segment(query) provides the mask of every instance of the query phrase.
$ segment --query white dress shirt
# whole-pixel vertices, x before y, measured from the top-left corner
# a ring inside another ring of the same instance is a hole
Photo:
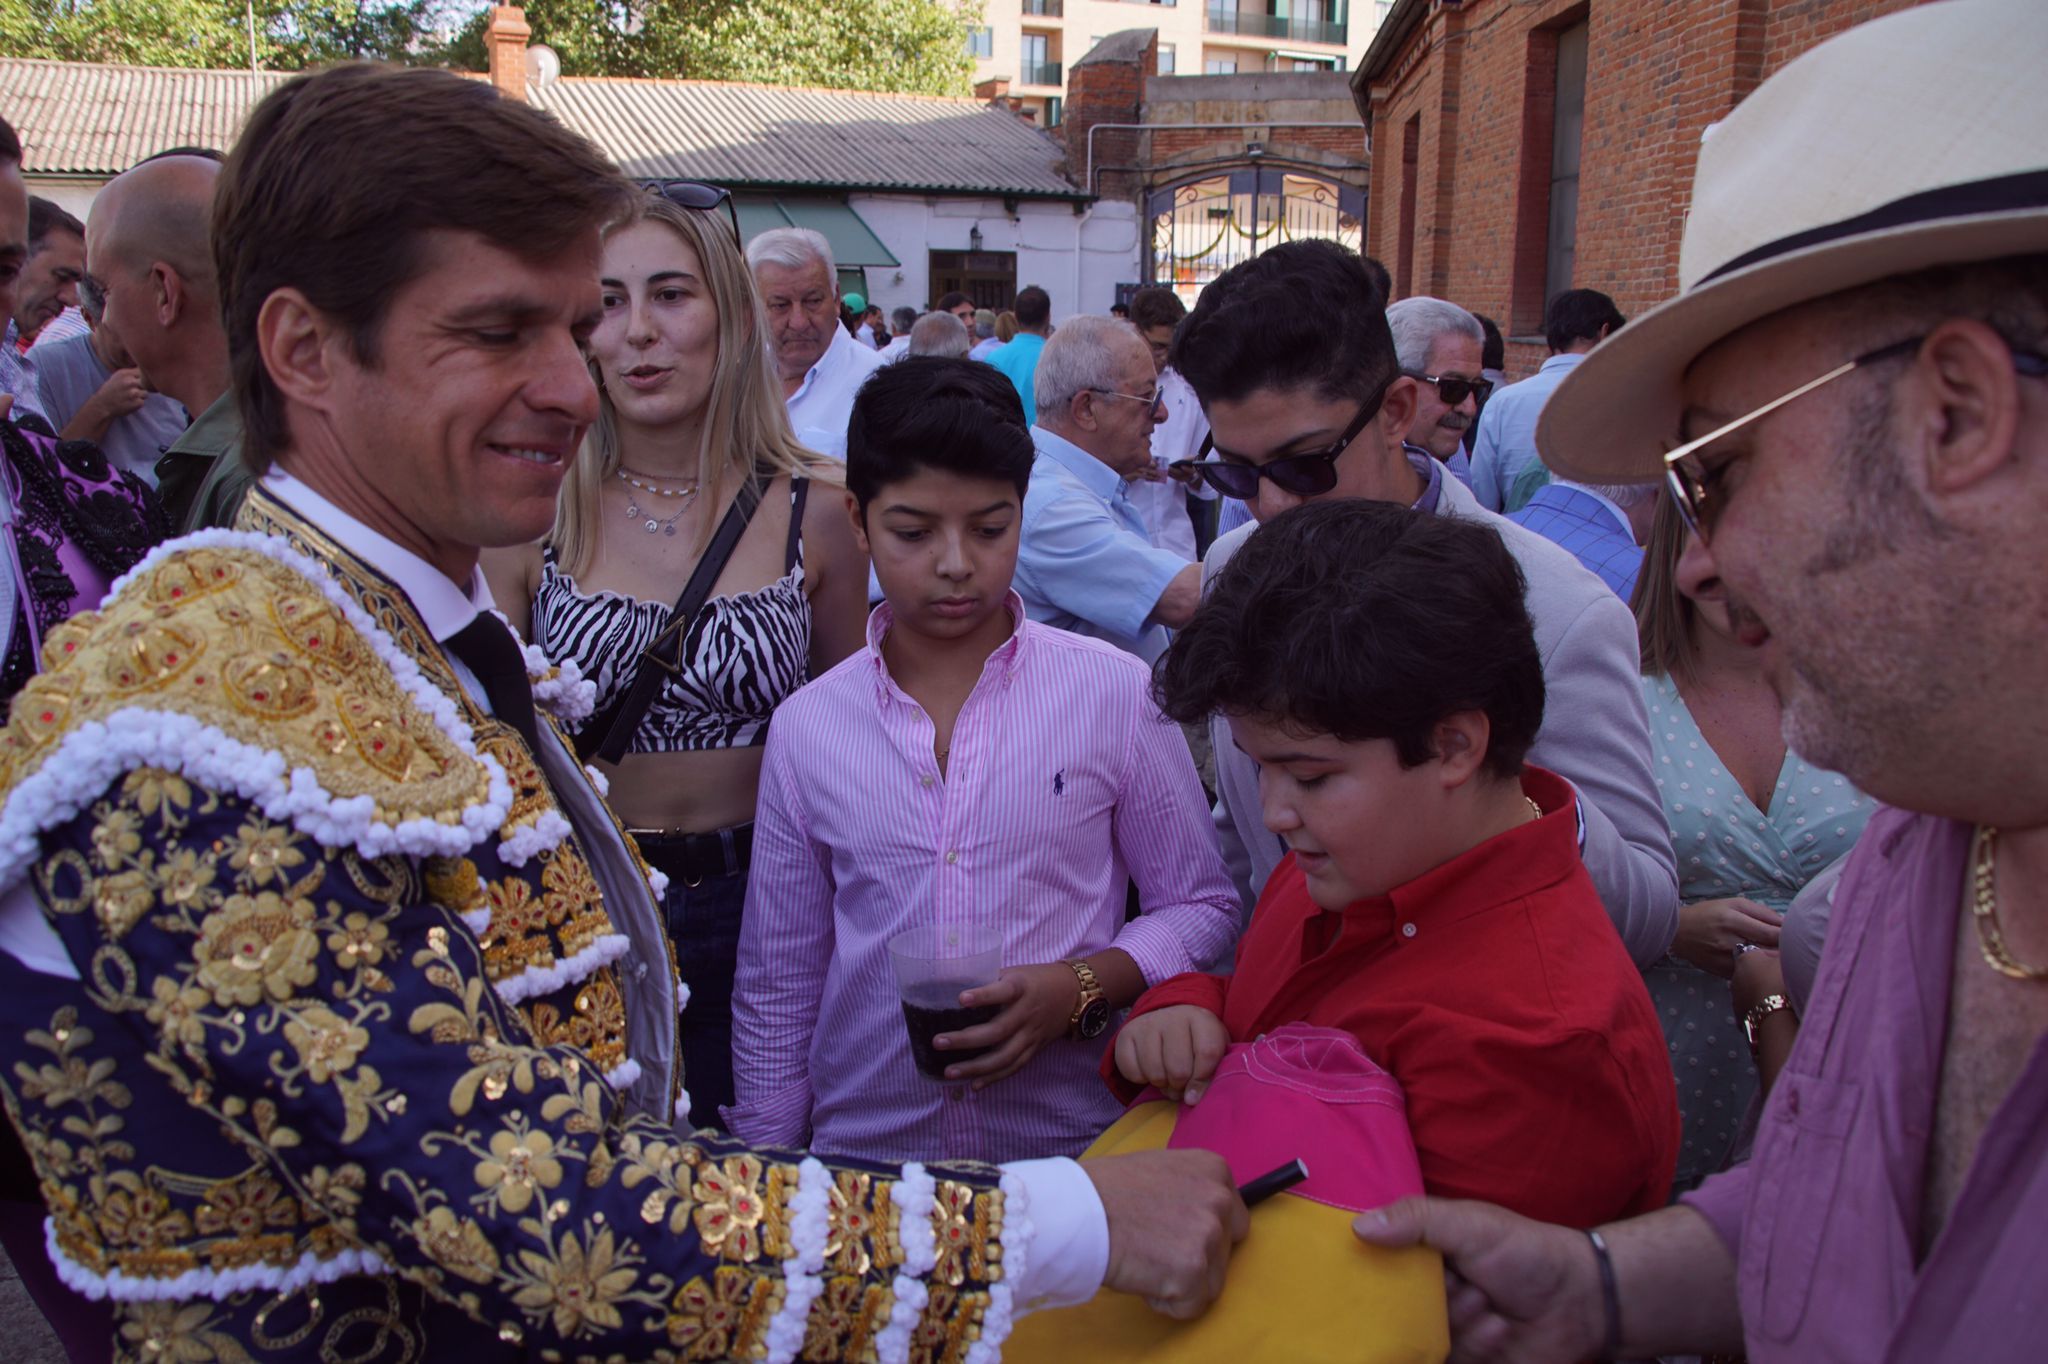
[[[1128,499],[1141,515],[1154,546],[1172,551],[1191,562],[1195,559],[1195,535],[1186,500],[1189,493],[1204,500],[1213,500],[1217,494],[1203,482],[1192,487],[1169,479],[1155,480],[1132,480],[1127,486]],[[1160,394],[1168,416],[1152,430],[1151,442],[1153,464],[1163,473],[1175,461],[1197,459],[1210,428],[1192,387],[1170,367],[1159,375]]]
[[[803,445],[831,457],[843,459],[848,424],[854,397],[869,375],[886,363],[882,354],[862,344],[835,322],[826,350],[806,374],[796,391],[785,400],[792,429]]]

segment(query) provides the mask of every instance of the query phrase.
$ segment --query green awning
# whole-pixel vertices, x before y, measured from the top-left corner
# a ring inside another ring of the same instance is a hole
[[[787,226],[810,228],[823,234],[830,245],[836,262],[840,267],[897,266],[901,264],[863,219],[841,199],[820,196],[764,195],[740,195],[735,197],[743,239],[750,240],[765,230]]]

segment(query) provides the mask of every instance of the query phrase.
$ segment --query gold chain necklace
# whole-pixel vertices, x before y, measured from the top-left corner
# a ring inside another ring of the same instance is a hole
[[[2011,979],[2029,981],[2048,980],[2048,969],[2029,966],[2015,958],[2007,947],[1998,919],[1995,879],[1996,846],[1998,831],[1995,826],[1979,825],[1976,831],[1972,850],[1973,914],[1982,955],[1992,969]]]

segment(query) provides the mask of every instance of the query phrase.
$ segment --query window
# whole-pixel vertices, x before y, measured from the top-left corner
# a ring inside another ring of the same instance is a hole
[[[1051,96],[1046,101],[1044,126],[1050,128],[1059,126],[1063,118],[1063,98],[1059,96]]]
[[[1410,116],[1402,130],[1401,192],[1398,207],[1399,217],[1395,279],[1396,294],[1403,298],[1414,295],[1414,284],[1419,176],[1420,113]]]
[[[1233,58],[1224,58],[1212,57],[1205,60],[1204,69],[1206,74],[1236,74],[1238,69],[1237,60]]]
[[[1544,299],[1571,287],[1575,262],[1576,226],[1588,48],[1588,25],[1583,21],[1557,34],[1554,118],[1552,138],[1547,252]]]
[[[1176,68],[1176,51],[1173,44],[1160,44],[1158,48],[1158,59],[1157,74],[1166,75],[1174,75]]]
[[[987,59],[993,57],[993,27],[978,26],[970,29],[969,44],[969,55],[978,59]]]

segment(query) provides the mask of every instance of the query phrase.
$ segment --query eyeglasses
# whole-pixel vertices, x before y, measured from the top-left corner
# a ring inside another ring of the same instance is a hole
[[[1390,374],[1331,445],[1318,450],[1274,459],[1261,464],[1216,448],[1211,437],[1205,437],[1200,453],[1206,457],[1212,450],[1225,458],[1218,460],[1177,461],[1173,467],[1194,473],[1218,493],[1248,502],[1257,499],[1261,479],[1270,479],[1280,490],[1307,498],[1329,492],[1337,483],[1335,464],[1379,410],[1394,376]]]
[[[1140,403],[1150,409],[1156,409],[1163,404],[1163,391],[1155,388],[1151,394],[1132,394],[1110,389],[1090,387],[1087,391]]]
[[[681,207],[704,212],[716,211],[722,207],[729,220],[736,246],[743,242],[734,199],[730,191],[722,187],[687,179],[651,179],[638,182],[642,188]]]
[[[1432,376],[1412,373],[1408,376],[1415,378],[1420,382],[1434,385],[1444,404],[1455,407],[1462,403],[1467,396],[1475,396],[1477,401],[1484,404],[1494,387],[1493,381],[1482,378],[1475,379],[1458,376]]]
[[[1666,483],[1687,527],[1704,542],[1726,502],[1715,495],[1723,474],[1739,460],[1733,457],[1708,468],[1693,456],[1703,448],[1839,378],[1865,366],[1917,352],[1927,337],[1917,336],[1858,355],[1748,413],[1663,453]],[[2029,377],[2048,377],[2048,356],[2008,344],[2016,372]]]

